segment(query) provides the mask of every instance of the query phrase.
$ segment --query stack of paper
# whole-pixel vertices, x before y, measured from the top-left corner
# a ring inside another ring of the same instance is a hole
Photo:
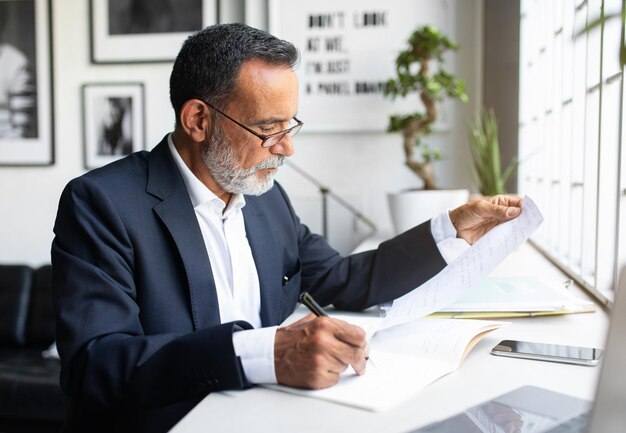
[[[538,278],[534,277],[487,277],[480,281],[476,287],[471,290],[458,300],[434,313],[429,317],[444,318],[485,318],[518,317],[591,312],[595,311],[593,302],[578,298],[571,294],[560,284],[547,284]]]

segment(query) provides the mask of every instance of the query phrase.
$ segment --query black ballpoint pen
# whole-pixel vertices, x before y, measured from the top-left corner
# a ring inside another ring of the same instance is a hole
[[[306,306],[309,310],[319,317],[327,317],[328,315],[324,310],[315,300],[308,292],[305,291],[300,294],[299,302]]]
[[[299,298],[299,302],[306,306],[308,309],[318,317],[328,317],[328,315],[325,311],[315,300],[308,292],[305,291],[300,294]],[[373,364],[374,366],[373,362],[369,356],[366,356],[365,359]]]

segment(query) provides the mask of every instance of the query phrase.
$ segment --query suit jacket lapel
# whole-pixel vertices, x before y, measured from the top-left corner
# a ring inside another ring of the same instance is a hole
[[[155,212],[166,226],[175,242],[185,268],[188,283],[191,312],[195,330],[220,323],[219,307],[215,285],[209,259],[200,229],[186,188],[169,150],[166,137],[151,153],[149,159],[149,171],[146,191],[163,200],[153,208]]]
[[[282,297],[280,292],[282,285],[281,269],[276,242],[268,217],[260,205],[260,198],[256,197],[246,196],[246,204],[243,209],[246,232],[256,266],[260,284],[261,310],[261,320],[263,326],[269,326],[276,325],[279,319],[280,310],[278,303]]]

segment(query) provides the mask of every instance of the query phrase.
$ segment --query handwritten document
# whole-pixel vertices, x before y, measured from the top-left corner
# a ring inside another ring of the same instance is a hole
[[[541,213],[533,201],[527,196],[523,198],[521,214],[516,218],[493,228],[473,245],[434,277],[414,290],[395,300],[387,313],[381,328],[386,328],[404,323],[440,310],[458,299],[496,267],[507,255],[521,245],[539,226],[543,220]]]

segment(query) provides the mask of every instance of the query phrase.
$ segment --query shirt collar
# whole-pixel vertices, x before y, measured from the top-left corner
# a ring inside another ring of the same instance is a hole
[[[173,141],[172,134],[169,134],[167,138],[169,148],[178,169],[182,177],[188,192],[194,209],[202,205],[207,203],[213,208],[217,209],[223,213],[223,218],[227,218],[235,212],[239,211],[246,203],[243,194],[233,194],[224,212],[225,203],[205,185],[198,179],[184,162],[181,157],[176,148]]]

